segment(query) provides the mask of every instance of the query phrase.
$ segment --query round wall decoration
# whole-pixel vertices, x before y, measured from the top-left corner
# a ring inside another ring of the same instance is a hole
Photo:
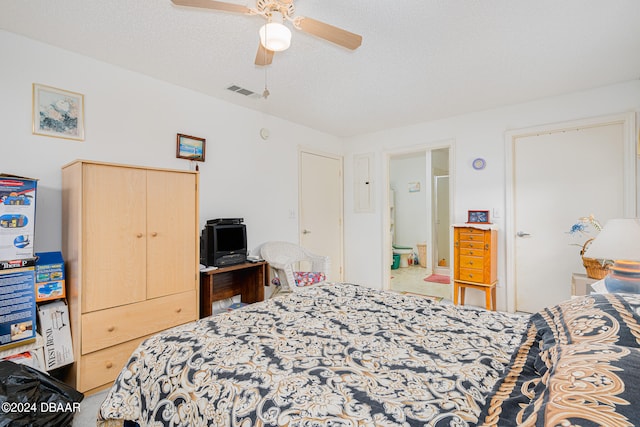
[[[482,158],[475,158],[472,163],[472,167],[476,170],[481,170],[485,168],[486,166],[486,161]]]

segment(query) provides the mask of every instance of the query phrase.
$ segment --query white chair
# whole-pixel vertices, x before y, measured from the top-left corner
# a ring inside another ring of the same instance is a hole
[[[277,286],[271,297],[275,296],[279,291],[290,291],[295,292],[303,287],[312,286],[323,282],[328,277],[330,269],[329,257],[317,255],[294,243],[278,241],[265,242],[260,249],[261,256],[269,265],[273,274],[273,282]],[[317,274],[307,274],[309,273],[319,273]]]

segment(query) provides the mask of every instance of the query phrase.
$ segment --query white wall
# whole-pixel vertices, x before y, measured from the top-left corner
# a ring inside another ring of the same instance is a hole
[[[505,248],[504,241],[505,217],[505,133],[510,130],[630,111],[640,111],[640,81],[636,80],[588,91],[444,119],[350,138],[345,144],[345,229],[346,265],[345,280],[380,288],[385,270],[383,263],[383,232],[386,228],[383,212],[386,208],[385,181],[388,153],[420,146],[439,146],[443,140],[453,140],[451,177],[454,189],[452,194],[454,222],[464,222],[469,209],[496,209],[501,216],[493,220],[499,228],[500,237],[499,260],[499,281],[504,285],[505,271]],[[376,152],[374,170],[377,207],[374,213],[354,213],[351,166],[353,162],[353,155],[365,152]],[[483,171],[475,171],[470,164],[475,157],[484,157],[488,163]],[[499,284],[498,295],[498,307],[505,307],[505,287]]]
[[[201,225],[207,218],[226,217],[245,217],[250,247],[272,239],[297,241],[298,181],[298,145],[338,154],[342,152],[341,140],[333,136],[227,103],[204,95],[0,30],[0,91],[2,98],[0,105],[0,171],[39,179],[37,204],[35,251],[53,251],[61,249],[61,167],[75,159],[83,159],[177,169],[190,169],[190,162],[175,157],[177,132],[206,138],[206,162],[200,164],[200,211]],[[84,94],[86,134],[84,142],[32,135],[32,83],[38,83]],[[259,129],[264,126],[270,128],[271,136],[266,143],[259,136]],[[296,212],[296,218],[290,219],[289,210]]]

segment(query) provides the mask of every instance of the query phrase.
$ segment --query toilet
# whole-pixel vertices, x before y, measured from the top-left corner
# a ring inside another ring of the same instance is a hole
[[[393,245],[393,253],[399,255],[400,255],[400,263],[399,267],[402,268],[407,267],[409,266],[408,261],[409,256],[413,253],[413,248],[411,247],[401,246],[397,245]]]

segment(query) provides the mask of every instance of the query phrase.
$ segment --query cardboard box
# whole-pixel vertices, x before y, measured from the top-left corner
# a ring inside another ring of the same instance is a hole
[[[36,338],[36,305],[34,288],[35,284],[35,258],[10,261],[0,261],[0,350],[16,347],[30,342],[34,342]]]
[[[61,252],[40,252],[36,254],[35,294],[36,302],[42,302],[66,297],[65,284],[65,280],[64,261]]]
[[[38,310],[38,320],[40,329],[40,333],[44,339],[44,345],[45,367],[48,371],[73,363],[74,359],[69,320],[69,314],[67,304],[63,299],[50,303],[39,305]]]
[[[6,174],[0,174],[0,260],[11,260],[29,258],[34,256],[35,213],[37,180],[30,178],[14,176]]]
[[[43,349],[44,341],[41,335],[36,334],[36,340],[32,343],[19,346],[8,350],[0,351],[0,358],[3,360],[9,360],[15,363],[24,364],[46,373]]]

